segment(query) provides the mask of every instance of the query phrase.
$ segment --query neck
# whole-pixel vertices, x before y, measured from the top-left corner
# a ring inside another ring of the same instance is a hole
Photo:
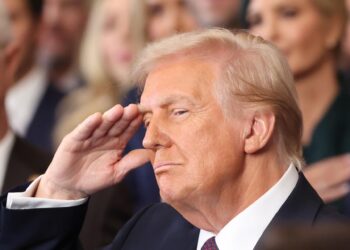
[[[335,63],[333,59],[328,59],[320,64],[318,68],[302,76],[296,78],[296,89],[298,94],[300,107],[302,112],[304,124],[303,144],[307,144],[314,128],[319,121],[327,110],[337,95],[339,91],[339,87],[337,83],[337,79],[335,67]]]
[[[170,204],[191,223],[197,227],[214,233],[215,234],[219,233],[223,227],[241,212],[257,200],[275,184],[277,183],[287,169],[287,166],[283,167],[283,164],[276,157],[270,158],[263,156],[249,156],[245,161],[242,172],[233,180],[228,181],[226,185],[221,188],[221,192],[213,194],[212,196],[200,197],[196,200],[192,200],[185,204]]]

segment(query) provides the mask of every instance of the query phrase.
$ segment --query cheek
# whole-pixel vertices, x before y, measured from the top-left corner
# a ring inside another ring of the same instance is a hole
[[[292,70],[293,74],[299,74],[311,68],[320,61],[326,52],[325,43],[324,39],[325,35],[320,29],[312,29],[305,27],[294,34],[290,34],[289,44],[287,46],[286,57],[287,55],[288,62]]]
[[[150,22],[149,20],[148,31],[148,36],[151,41],[155,41],[160,39],[164,37],[164,28],[162,23],[161,18],[151,18]]]

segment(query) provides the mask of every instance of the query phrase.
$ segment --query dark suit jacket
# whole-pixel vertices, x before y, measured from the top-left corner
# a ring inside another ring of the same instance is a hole
[[[132,203],[127,191],[122,184],[117,186],[107,189],[99,193],[92,197],[89,203],[89,207],[84,224],[80,233],[80,239],[85,249],[96,249],[98,246],[105,245],[113,240],[115,233],[132,217]],[[43,152],[20,137],[16,136],[14,144],[10,154],[4,181],[3,190],[6,191],[21,184],[32,180],[45,172],[51,161],[51,156]],[[114,198],[119,196],[119,200]],[[0,249],[7,249],[1,247]]]
[[[45,172],[51,160],[51,158],[48,154],[44,153],[24,140],[17,136],[15,136],[14,144],[10,153],[9,159],[7,165],[6,173],[2,190],[6,192],[11,189],[25,182],[31,181],[37,177]]]
[[[44,209],[22,210],[7,210],[5,207],[6,197],[2,197],[1,201],[0,242],[0,249],[6,249],[27,248],[36,249],[78,249],[77,239],[87,206],[85,205],[69,208]],[[141,211],[130,220],[119,233],[111,244],[106,249],[139,250],[170,250],[184,249],[195,250],[197,243],[199,233],[199,229],[195,227],[188,222],[176,211],[167,204],[161,203],[146,208]],[[259,250],[266,234],[277,225],[290,221],[302,221],[305,225],[314,226],[326,221],[339,219],[336,214],[332,214],[306,180],[300,173],[299,181],[290,196],[280,209],[260,239],[255,248]]]

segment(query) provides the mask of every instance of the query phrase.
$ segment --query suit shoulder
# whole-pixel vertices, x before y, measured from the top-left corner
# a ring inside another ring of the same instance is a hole
[[[139,212],[124,226],[110,246],[113,249],[169,249],[173,249],[173,244],[180,242],[187,245],[191,245],[195,246],[198,236],[199,230],[192,225],[187,221],[174,209],[170,206],[164,203],[158,203],[147,207]],[[155,241],[155,236],[159,240]]]

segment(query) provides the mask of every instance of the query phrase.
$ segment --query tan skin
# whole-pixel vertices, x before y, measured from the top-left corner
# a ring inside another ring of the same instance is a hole
[[[25,1],[21,0],[4,0],[4,4],[7,10],[9,17],[10,22],[11,40],[19,45],[18,49],[21,50],[22,58],[17,70],[17,74],[19,74],[19,78],[23,77],[26,74],[30,71],[35,63],[36,49],[35,49],[37,44],[40,30],[40,20],[35,19],[31,14],[28,6]]]
[[[130,0],[103,0],[101,13],[103,11],[100,44],[99,50],[100,49],[106,71],[111,78],[117,80],[122,84],[126,84],[126,89],[128,86],[128,80],[132,62],[134,57],[132,46],[130,19]]]
[[[213,93],[213,82],[216,78],[218,70],[215,65],[196,60],[189,59],[180,61],[176,60],[152,70],[147,79],[139,108],[135,104],[124,108],[118,105],[103,114],[94,114],[81,124],[64,139],[47,171],[42,178],[35,196],[48,198],[73,199],[85,197],[120,181],[128,171],[149,160],[152,162],[159,186],[162,199],[179,211],[185,218],[198,227],[217,233],[234,217],[269,189],[281,178],[287,167],[278,160],[276,146],[271,142],[274,132],[275,117],[269,110],[245,109],[239,103],[235,103],[232,117],[225,117],[223,110]],[[147,129],[143,144],[146,149],[136,150],[122,158],[122,152],[127,142],[140,124],[143,119]],[[205,79],[209,84],[200,84]]]
[[[54,67],[54,71],[50,72],[50,76],[55,80],[59,80],[64,75],[75,67],[77,62],[75,60],[77,57],[79,50],[80,44],[87,20],[89,8],[87,1],[83,0],[44,0],[43,19],[43,28],[40,41],[43,52],[53,63],[56,63],[56,67]]]
[[[190,7],[192,12],[196,19],[202,27],[216,27],[231,28],[238,27],[239,14],[241,2],[240,0],[186,0],[186,1]]]
[[[146,0],[147,16],[147,30],[146,32],[149,40],[154,41],[170,36],[177,33],[189,32],[198,27],[193,17],[189,11],[185,3],[185,0]]]
[[[5,104],[5,97],[8,90],[11,86],[16,80],[17,71],[23,55],[20,50],[18,44],[14,43],[11,43],[4,48],[0,50],[0,140],[5,136],[8,131],[9,127],[8,125]]]
[[[250,30],[254,35],[259,35],[275,44],[286,56],[294,76],[304,123],[304,130],[302,141],[305,146],[309,144],[315,128],[338,94],[339,89],[336,76],[336,64],[333,49],[341,38],[339,20],[336,16],[325,18],[313,4],[311,0],[251,0],[248,12],[248,18],[250,25]],[[307,178],[326,202],[332,201],[342,197],[350,191],[347,183],[350,179],[350,162],[349,155],[343,155],[321,161],[309,166],[304,172]]]

